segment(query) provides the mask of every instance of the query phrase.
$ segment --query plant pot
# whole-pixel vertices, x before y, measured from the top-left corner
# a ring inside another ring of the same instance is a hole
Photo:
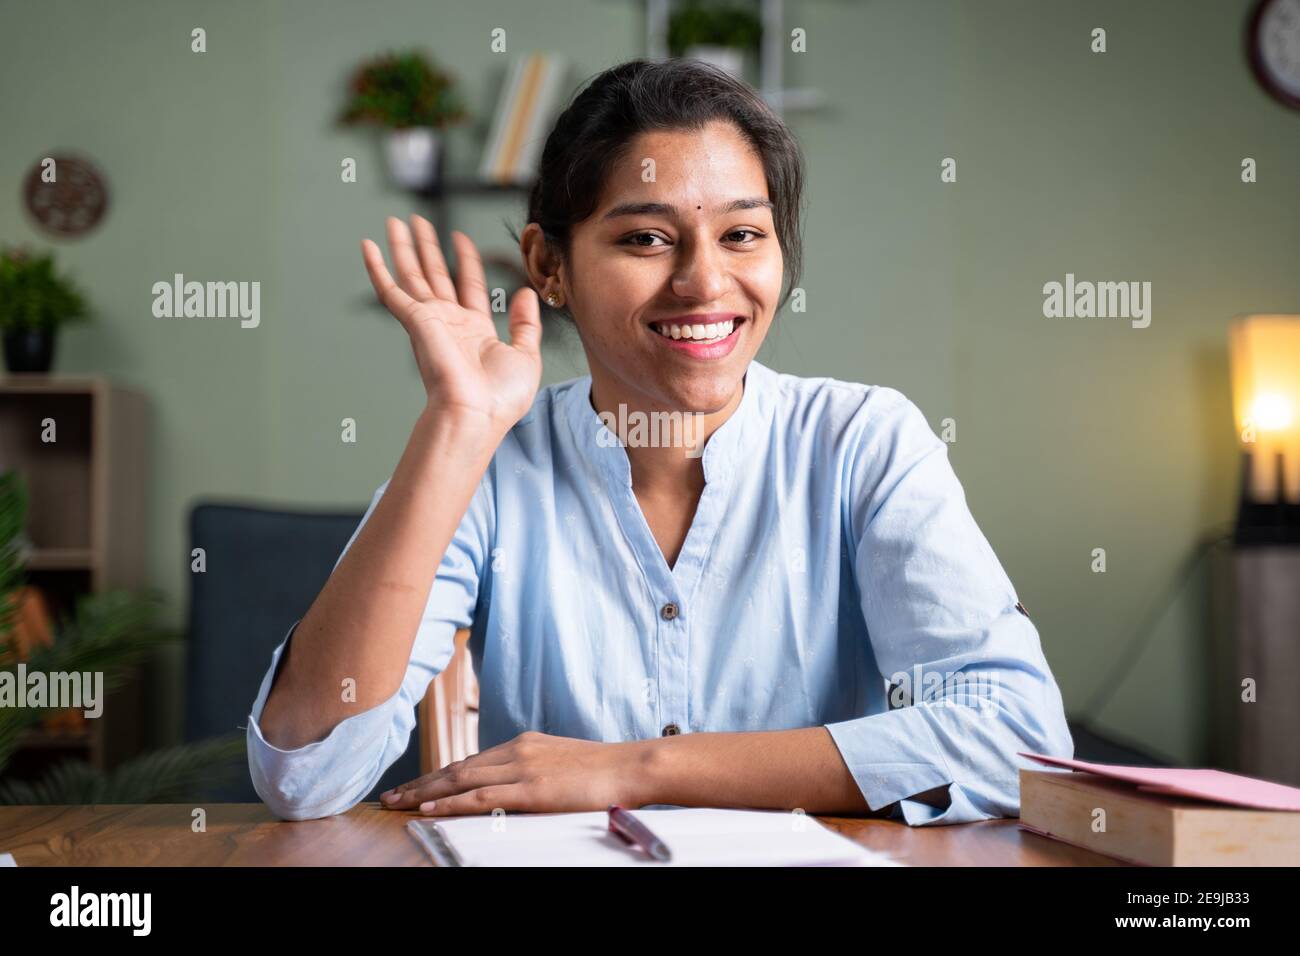
[[[5,332],[3,338],[4,351],[6,366],[11,373],[48,373],[52,367],[56,340],[55,329],[19,329]]]
[[[734,77],[743,79],[745,59],[745,51],[739,48],[713,45],[697,45],[686,48],[685,53],[686,57],[703,61],[715,66]]]
[[[411,128],[387,130],[384,135],[384,150],[391,177],[396,183],[405,189],[420,190],[431,188],[437,178],[437,168],[441,152],[441,139],[437,130],[429,127],[413,127]]]

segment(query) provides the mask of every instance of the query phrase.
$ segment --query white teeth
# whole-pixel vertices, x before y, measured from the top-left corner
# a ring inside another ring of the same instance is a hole
[[[731,335],[735,327],[734,319],[718,323],[685,325],[669,324],[657,324],[652,326],[658,334],[675,339],[684,339],[704,341],[718,340]]]

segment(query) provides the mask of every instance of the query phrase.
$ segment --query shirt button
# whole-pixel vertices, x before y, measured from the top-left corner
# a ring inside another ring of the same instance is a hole
[[[663,728],[661,736],[667,736],[678,735],[680,732],[679,726],[674,723],[670,723]]]
[[[665,620],[670,621],[676,619],[679,614],[679,608],[675,603],[669,602],[664,605],[661,609],[661,617]]]

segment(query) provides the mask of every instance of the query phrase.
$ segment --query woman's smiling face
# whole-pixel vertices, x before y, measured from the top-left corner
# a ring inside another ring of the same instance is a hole
[[[604,398],[634,406],[712,414],[729,404],[770,326],[782,290],[783,264],[762,162],[735,125],[716,121],[699,130],[654,131],[639,135],[611,171],[595,213],[572,229],[569,268],[560,268],[566,301],[577,325],[595,381]],[[648,179],[646,160],[653,160],[653,182]],[[728,337],[726,322],[734,322]]]

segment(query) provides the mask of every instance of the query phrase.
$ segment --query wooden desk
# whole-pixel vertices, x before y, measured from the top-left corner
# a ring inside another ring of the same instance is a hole
[[[0,807],[0,852],[11,852],[19,866],[250,866],[273,865],[316,866],[431,866],[430,860],[404,827],[416,814],[383,809],[371,802],[336,817],[290,823],[277,821],[262,804],[209,804],[204,834],[191,831],[193,806],[184,805]],[[823,822],[857,842],[908,864],[926,866],[1114,866],[1117,861],[1020,830],[1012,819],[942,827],[912,828],[894,821],[823,817]]]

